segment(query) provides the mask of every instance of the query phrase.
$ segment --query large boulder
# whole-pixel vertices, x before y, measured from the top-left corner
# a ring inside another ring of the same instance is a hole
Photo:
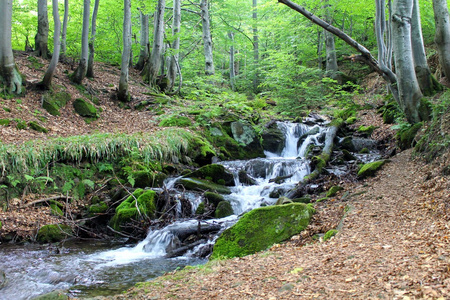
[[[46,243],[57,242],[61,241],[65,239],[70,235],[72,234],[72,230],[70,226],[62,224],[51,224],[49,225],[45,225],[40,228],[37,235],[37,241],[41,243]]]
[[[81,98],[77,98],[73,103],[73,106],[76,113],[83,117],[96,119],[100,116],[96,107],[87,101]]]
[[[312,206],[300,203],[293,203],[291,204],[263,207],[250,211],[241,217],[237,223],[223,232],[215,244],[211,258],[230,257],[239,257],[255,253],[262,250],[266,249],[272,245],[288,239],[304,230],[309,223],[314,210]]]
[[[262,143],[263,149],[272,153],[281,154],[281,153],[285,146],[286,140],[285,135],[275,122],[268,126],[270,127],[264,129],[261,135],[262,139]]]
[[[209,179],[216,183],[228,186],[235,186],[234,178],[233,174],[229,171],[222,165],[216,164],[210,164],[202,167],[183,177],[199,178],[202,179]]]
[[[255,131],[251,125],[247,123],[239,121],[236,121],[231,123],[231,129],[233,137],[237,142],[247,146],[254,142],[256,135]]]
[[[208,180],[204,180],[196,178],[182,178],[177,182],[184,186],[187,190],[202,191],[207,191],[216,192],[222,194],[231,194],[231,193],[230,189],[223,185],[217,184],[212,182]]]
[[[223,218],[234,214],[234,212],[230,202],[226,201],[221,201],[217,206],[217,207],[215,211],[215,217],[218,218]]]

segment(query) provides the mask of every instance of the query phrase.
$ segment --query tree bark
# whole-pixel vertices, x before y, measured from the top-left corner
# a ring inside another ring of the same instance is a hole
[[[76,71],[72,74],[71,78],[74,83],[81,84],[86,75],[87,70],[88,56],[89,28],[90,6],[90,0],[84,0],[83,24],[82,31],[81,52],[81,56],[78,67],[77,67]]]
[[[149,62],[148,80],[149,84],[153,87],[157,87],[157,79],[161,64],[161,56],[163,47],[164,27],[165,0],[158,0],[157,8],[156,9],[154,19],[154,37],[152,50]]]
[[[63,59],[65,59],[67,50],[66,46],[67,38],[66,40],[67,34],[67,28],[68,18],[69,6],[69,2],[68,0],[64,0],[64,13],[62,29],[61,36],[61,52],[60,57]]]
[[[413,0],[413,10],[411,24],[411,31],[412,42],[411,40],[412,47],[415,70],[416,75],[421,91],[424,95],[429,96],[433,95],[437,91],[442,90],[441,86],[434,77],[431,73],[428,65],[423,38],[421,24],[419,4],[419,0]]]
[[[173,42],[172,47],[174,53],[170,60],[168,68],[168,72],[169,86],[167,90],[170,91],[173,89],[178,69],[177,67],[177,63],[179,59],[179,55],[180,41],[179,34],[181,26],[181,0],[174,0],[173,15],[173,22],[172,35],[176,38]]]
[[[433,0],[433,5],[435,24],[436,29],[435,36],[435,42],[437,46],[439,57],[440,65],[443,73],[447,79],[450,79],[450,51],[447,49],[450,49],[450,21],[448,9],[447,2],[446,0]]]
[[[205,75],[215,75],[215,69],[213,59],[213,54],[210,21],[208,4],[208,0],[200,0],[201,16],[202,23],[203,39],[204,45],[205,67]]]
[[[87,70],[86,75],[87,77],[92,78],[94,77],[94,72],[93,68],[94,62],[94,52],[95,54],[94,44],[96,36],[96,21],[98,12],[99,0],[95,0],[91,23],[91,36],[90,38],[88,48],[89,46],[89,53]]]
[[[335,44],[335,39],[334,35],[326,30],[324,30],[325,41],[326,55],[326,76],[331,78],[338,81],[338,69],[336,53]],[[326,17],[325,21],[331,25],[333,22],[332,15],[331,17],[329,6],[329,0],[324,0],[325,16]]]
[[[393,48],[395,61],[396,73],[398,79],[399,103],[407,118],[410,123],[420,122],[420,118],[418,110],[422,96],[415,72],[412,46],[411,27],[411,22],[413,6],[413,0],[396,0],[393,4],[393,12],[391,26],[392,26],[393,42]]]
[[[253,42],[254,60],[254,64],[255,72],[253,82],[253,89],[255,93],[258,91],[259,83],[259,43],[258,30],[257,23],[258,19],[257,12],[257,0],[253,0],[252,2],[252,6],[253,12],[252,11],[253,27]]]
[[[60,50],[60,43],[61,23],[59,15],[58,0],[52,0],[52,5],[54,24],[54,36],[53,40],[54,46],[54,50],[51,61],[45,74],[42,83],[46,89],[50,89],[53,76],[56,69],[57,64],[59,60]]]
[[[231,41],[230,52],[230,59],[229,63],[230,67],[229,69],[230,75],[230,85],[232,90],[234,91],[235,89],[235,60],[234,37],[234,33],[230,31],[228,35]]]
[[[11,37],[12,13],[12,0],[0,1],[0,85],[3,85],[7,93],[16,94],[20,94],[22,91],[22,78],[15,64],[12,48]]]
[[[129,101],[128,83],[129,67],[129,60],[131,49],[132,38],[131,37],[131,0],[124,0],[124,9],[123,32],[123,49],[121,63],[121,73],[119,85],[118,98],[121,101],[125,102]]]
[[[148,59],[149,53],[149,15],[147,14],[143,14],[141,10],[140,13],[140,52],[139,56],[138,61],[135,66],[136,69],[140,71],[144,68],[145,64],[145,63]]]
[[[49,24],[48,19],[47,0],[38,0],[38,28],[37,33],[35,37],[35,51],[36,55],[46,59],[49,57],[48,48],[48,40]]]

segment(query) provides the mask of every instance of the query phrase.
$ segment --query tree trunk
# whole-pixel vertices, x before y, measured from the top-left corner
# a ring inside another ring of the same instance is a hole
[[[12,13],[12,0],[4,0],[0,2],[0,85],[3,85],[6,92],[9,93],[20,94],[22,91],[22,78],[15,64],[12,48],[11,37]]]
[[[334,35],[326,30],[324,30],[325,41],[326,55],[326,76],[331,78],[338,81],[338,69],[336,53],[335,44],[335,40]],[[329,0],[324,0],[326,22],[331,25],[333,22],[330,12],[329,7]]]
[[[230,31],[228,35],[231,41],[230,52],[230,63],[229,61],[230,68],[230,85],[232,90],[234,91],[235,89],[235,61],[234,57],[235,53],[234,44],[234,33]]]
[[[424,95],[429,96],[433,95],[437,91],[442,90],[442,87],[432,75],[428,65],[426,55],[423,39],[421,24],[419,4],[419,0],[413,0],[413,10],[411,24],[412,49],[416,76],[421,90]]]
[[[94,75],[93,65],[94,63],[94,51],[95,53],[94,45],[96,34],[96,22],[98,10],[99,2],[99,0],[95,0],[94,8],[92,16],[91,25],[91,36],[89,42],[89,53],[87,71],[86,76],[93,79]]]
[[[81,57],[77,68],[71,77],[72,81],[78,84],[81,84],[86,75],[87,70],[88,56],[89,28],[90,6],[90,0],[84,0],[83,24],[82,30],[81,53]]]
[[[317,46],[318,64],[318,69],[322,70],[323,68],[323,56],[322,58],[323,52],[323,35],[324,31],[320,30],[318,30],[317,39]]]
[[[50,89],[52,80],[57,64],[59,60],[60,50],[60,42],[61,24],[59,14],[58,4],[58,0],[52,0],[52,5],[54,24],[54,36],[53,40],[54,46],[54,50],[51,61],[45,74],[42,83],[46,89]]]
[[[450,80],[450,51],[447,49],[450,49],[450,21],[448,9],[447,2],[446,0],[433,0],[433,5],[435,24],[436,29],[435,36],[435,42],[437,46],[439,57],[440,64],[442,71],[447,79]]]
[[[61,54],[60,56],[63,60],[66,56],[67,49],[66,46],[67,28],[68,18],[69,6],[69,2],[68,0],[64,0],[64,13],[62,30],[61,35]]]
[[[254,65],[255,71],[253,83],[253,89],[255,93],[258,91],[259,83],[259,43],[258,30],[257,23],[258,19],[257,12],[257,0],[253,0],[252,3],[252,7],[253,11],[252,15],[253,23],[253,41],[254,61]]]
[[[416,76],[414,68],[414,61],[411,40],[412,42],[411,31],[411,21],[413,6],[413,0],[396,0],[393,5],[392,25],[393,48],[395,61],[396,73],[398,79],[399,103],[402,109],[405,113],[409,122],[414,123],[419,122],[420,118],[418,110],[422,96]]]
[[[128,83],[129,67],[129,60],[131,49],[132,38],[131,37],[131,0],[124,0],[124,9],[123,32],[123,49],[121,63],[121,73],[119,85],[118,98],[121,101],[125,102],[129,101]]]
[[[172,45],[173,55],[170,59],[168,70],[168,74],[169,84],[168,91],[172,91],[174,86],[177,72],[177,64],[179,59],[179,55],[180,41],[179,35],[181,24],[181,0],[174,0],[173,15],[173,25],[172,34],[175,38]]]
[[[202,27],[203,35],[204,48],[205,64],[205,75],[211,75],[215,74],[215,70],[214,66],[213,57],[212,40],[211,36],[210,21],[208,4],[208,0],[201,0],[200,4],[201,12]]]
[[[165,0],[158,0],[157,8],[156,9],[154,19],[154,37],[152,50],[149,62],[148,80],[149,84],[153,87],[157,87],[157,79],[161,64],[161,56],[163,47],[164,27],[164,18],[165,4]]]
[[[46,59],[49,57],[48,48],[48,40],[49,24],[48,19],[47,0],[38,0],[38,26],[37,33],[35,39],[35,51],[36,55]]]
[[[147,14],[143,14],[141,10],[140,13],[140,52],[137,64],[135,66],[136,69],[140,71],[144,68],[145,64],[145,63],[148,59],[149,53],[149,15]]]

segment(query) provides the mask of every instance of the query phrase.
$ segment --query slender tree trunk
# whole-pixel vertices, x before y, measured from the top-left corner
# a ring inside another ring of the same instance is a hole
[[[255,72],[253,82],[253,89],[255,93],[258,91],[259,83],[259,44],[258,29],[257,24],[258,20],[257,9],[257,0],[253,0],[252,2],[252,6],[253,12],[252,11],[253,27],[253,42],[254,60],[254,64]]]
[[[212,40],[211,36],[210,19],[209,15],[208,0],[201,0],[200,4],[201,12],[202,25],[203,35],[204,48],[205,64],[205,75],[211,75],[215,74],[215,70],[214,66],[213,57]]]
[[[331,78],[338,81],[338,69],[336,53],[335,44],[335,39],[334,35],[326,30],[324,30],[325,41],[326,51],[326,76]],[[329,1],[325,0],[324,3],[326,22],[331,25],[333,22],[330,12],[329,6]]]
[[[177,72],[177,64],[179,59],[179,55],[180,41],[179,34],[181,26],[181,0],[174,0],[173,15],[173,24],[172,35],[176,38],[173,42],[172,47],[174,53],[170,60],[168,70],[168,74],[169,84],[168,91],[172,91],[174,86]]]
[[[67,50],[66,46],[67,38],[66,40],[67,34],[67,26],[68,20],[69,6],[69,2],[68,0],[64,0],[64,13],[62,29],[61,36],[61,53],[60,57],[63,59],[65,59]]]
[[[420,118],[418,110],[422,96],[416,76],[414,68],[414,63],[412,46],[411,27],[411,22],[413,7],[413,0],[396,0],[393,5],[392,26],[394,56],[395,60],[396,73],[398,80],[398,84],[400,104],[401,107],[405,113],[409,122],[414,123],[419,122]]]
[[[230,60],[229,64],[230,68],[230,85],[232,90],[234,91],[235,89],[235,60],[234,37],[234,33],[230,31],[228,35],[231,41],[230,52]]]
[[[323,35],[324,31],[322,30],[318,30],[317,39],[317,46],[318,64],[318,69],[322,70],[323,68],[323,43],[324,43],[323,39]]]
[[[82,31],[81,52],[81,56],[78,67],[71,77],[72,81],[78,84],[81,84],[86,75],[87,70],[88,56],[89,28],[90,6],[90,0],[84,0],[83,24]]]
[[[22,78],[15,64],[12,48],[11,37],[12,13],[12,0],[4,0],[0,2],[0,86],[8,93],[20,94],[22,91]]]
[[[157,8],[156,9],[154,19],[154,37],[152,50],[149,62],[148,80],[150,85],[153,87],[157,87],[157,81],[158,73],[160,69],[161,65],[161,56],[163,47],[164,27],[164,18],[165,4],[165,0],[158,0]]]
[[[433,5],[435,24],[436,29],[435,36],[435,42],[437,46],[439,57],[440,64],[442,71],[447,79],[450,80],[450,21],[447,3],[447,0],[433,0]]]
[[[54,46],[54,50],[51,61],[45,74],[42,83],[46,89],[50,89],[53,76],[56,69],[57,64],[59,60],[60,50],[60,43],[61,23],[59,15],[58,0],[52,0],[52,5],[54,24],[54,36],[53,40]]]
[[[131,0],[124,0],[124,9],[123,32],[123,49],[121,63],[121,73],[119,85],[118,98],[119,100],[124,102],[129,101],[128,83],[129,67],[129,60],[131,49],[132,38],[131,37]]]
[[[94,62],[94,55],[95,51],[94,46],[96,34],[96,21],[98,12],[99,0],[95,0],[91,23],[91,36],[89,42],[89,53],[87,71],[86,76],[90,78],[94,78],[94,72],[93,68]]]
[[[35,39],[35,51],[36,55],[46,59],[49,57],[48,48],[48,40],[49,24],[48,19],[47,0],[38,0],[38,28],[37,33]]]
[[[419,4],[419,0],[413,0],[413,11],[411,23],[412,36],[412,46],[415,69],[417,79],[421,90],[424,95],[429,96],[433,95],[437,91],[442,90],[441,86],[434,77],[431,73],[428,65],[423,38],[421,24]]]
[[[144,68],[145,64],[148,59],[149,53],[149,15],[147,14],[143,14],[141,10],[140,11],[140,52],[137,64],[135,66],[136,69],[140,71]]]

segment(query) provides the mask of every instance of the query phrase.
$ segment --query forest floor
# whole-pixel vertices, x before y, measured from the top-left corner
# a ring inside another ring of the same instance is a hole
[[[285,243],[273,246],[270,250],[241,258],[213,261],[204,266],[172,272],[114,298],[122,299],[312,299],[446,299],[450,293],[450,184],[447,178],[438,174],[436,165],[425,165],[419,160],[411,160],[411,151],[404,151],[393,157],[376,176],[359,182],[348,182],[343,185],[345,189],[332,199],[316,204],[317,213],[308,228],[300,235]],[[51,116],[39,106],[43,92],[31,91],[25,97],[1,101],[1,106],[10,110],[0,109],[0,118],[42,121],[45,116],[45,126],[50,130],[47,135],[29,130],[17,130],[14,126],[0,127],[1,142],[18,144],[35,139],[45,139],[61,136],[81,135],[98,132],[116,132],[131,133],[158,130],[155,114],[150,111],[123,110],[113,101],[119,79],[117,69],[106,65],[96,64],[97,78],[85,81],[86,92],[67,83],[67,73],[74,72],[68,64],[58,67],[54,85],[72,94],[72,100],[87,92],[99,99],[103,111],[101,119],[89,124],[74,113],[70,105],[64,108],[60,117]],[[26,233],[45,223],[52,223],[54,216],[47,210],[30,206],[26,209],[17,209],[21,205],[12,201],[9,212],[0,212],[0,219],[15,220],[8,223],[17,228],[8,228],[4,221],[2,229]],[[32,84],[42,79],[45,69],[24,53],[17,53],[16,61],[22,73],[27,74],[27,81]],[[393,135],[371,112],[360,115],[362,124],[380,126],[374,133],[381,140]],[[147,88],[139,84],[136,72],[130,79],[134,102],[148,99]],[[310,238],[316,233],[322,233],[336,226],[339,230],[337,235],[325,242]],[[450,157],[448,153],[441,159],[448,165]],[[36,200],[36,196],[30,195],[24,202]]]
[[[339,233],[329,240],[304,243],[302,236],[296,236],[286,243],[273,246],[270,250],[241,258],[213,261],[202,267],[173,272],[129,290],[125,295],[116,296],[115,299],[399,299],[449,299],[450,290],[450,183],[445,178],[433,175],[433,168],[420,162],[411,160],[411,150],[398,153],[375,177],[346,186],[339,196],[317,207],[319,217],[306,229],[305,236],[310,236],[306,231],[315,231],[326,222],[335,222],[340,210],[346,212],[339,227]]]

